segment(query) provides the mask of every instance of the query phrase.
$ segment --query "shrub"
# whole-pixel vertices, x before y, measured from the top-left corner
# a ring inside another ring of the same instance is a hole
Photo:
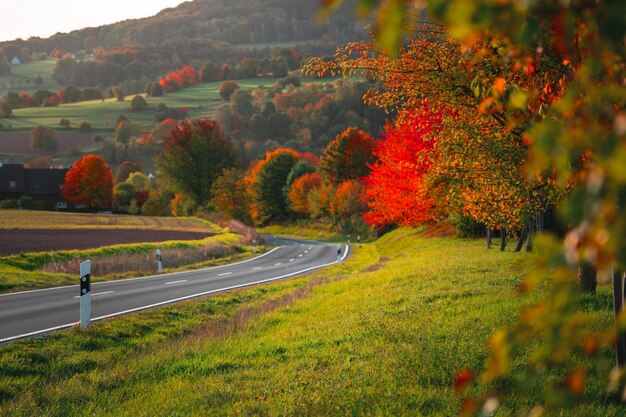
[[[0,209],[16,209],[18,208],[18,204],[17,200],[11,199],[5,199],[0,201]]]
[[[36,205],[35,201],[29,196],[24,195],[17,200],[17,204],[20,209],[29,210],[35,209]]]

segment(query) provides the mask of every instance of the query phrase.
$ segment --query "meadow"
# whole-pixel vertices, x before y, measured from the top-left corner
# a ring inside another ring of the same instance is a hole
[[[0,347],[0,408],[5,415],[180,416],[199,415],[319,416],[334,415],[457,416],[463,399],[454,392],[455,375],[466,366],[480,372],[488,355],[487,340],[495,330],[512,322],[522,306],[534,301],[529,295],[519,295],[515,288],[536,262],[533,254],[487,250],[481,241],[426,237],[417,230],[399,229],[357,250],[344,262],[302,278],[237,291],[96,323],[88,332],[76,329]],[[607,391],[604,378],[590,378],[573,411],[545,410],[544,416],[623,416],[626,412],[617,392]],[[584,307],[592,312],[599,327],[612,322],[610,289],[603,285],[596,296],[586,296]],[[586,359],[593,375],[608,375],[615,361],[612,349],[602,348],[593,359]],[[512,416],[511,404],[532,406],[537,398],[516,396],[514,391],[503,403],[497,416]],[[471,388],[469,394],[476,394],[478,388]]]
[[[153,119],[156,103],[163,102],[169,107],[176,108],[183,107],[188,109],[190,118],[211,117],[217,108],[223,101],[219,95],[219,89],[222,81],[196,85],[157,97],[146,97],[149,107],[146,111],[134,112],[130,110],[130,101],[134,95],[128,95],[122,103],[113,98],[108,98],[104,100],[95,100],[64,104],[57,107],[45,107],[18,109],[13,111],[14,117],[5,121],[14,130],[29,130],[36,126],[42,125],[50,128],[59,129],[59,122],[62,117],[71,121],[70,130],[76,130],[82,121],[87,121],[94,130],[113,131],[117,117],[122,114],[132,121],[142,125],[149,130],[155,127],[158,123]],[[270,87],[277,80],[273,78],[255,78],[235,81],[243,88],[255,88],[262,85]]]
[[[19,93],[26,92],[33,92],[40,89],[55,91],[60,87],[52,77],[55,65],[57,60],[43,60],[41,61],[34,61],[11,67],[11,75],[4,76],[0,76],[0,97],[4,97],[9,91],[14,91]],[[34,81],[39,75],[42,79],[43,83],[37,86]]]

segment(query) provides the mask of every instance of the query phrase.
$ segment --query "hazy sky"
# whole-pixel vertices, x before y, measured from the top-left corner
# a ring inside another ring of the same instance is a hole
[[[26,39],[31,36],[48,37],[58,32],[65,32],[86,27],[93,27],[128,19],[151,16],[165,8],[176,6],[185,0],[40,0],[2,0],[0,4],[0,41],[9,40],[20,38]]]

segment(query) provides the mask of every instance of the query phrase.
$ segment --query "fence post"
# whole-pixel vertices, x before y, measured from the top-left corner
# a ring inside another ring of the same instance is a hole
[[[163,266],[162,261],[161,250],[157,248],[156,253],[157,265],[157,269],[159,273],[163,271]]]
[[[80,327],[84,329],[89,327],[91,314],[90,301],[90,261],[86,260],[80,264]]]

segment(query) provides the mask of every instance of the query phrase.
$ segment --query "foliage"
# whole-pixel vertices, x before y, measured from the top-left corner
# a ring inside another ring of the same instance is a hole
[[[149,179],[146,175],[139,171],[134,171],[129,174],[125,182],[132,185],[137,192],[142,191],[147,191],[151,190],[152,186]]]
[[[222,98],[223,100],[228,101],[229,101],[231,97],[236,90],[240,88],[238,84],[235,81],[229,80],[221,84],[221,86],[219,90],[219,94]]]
[[[250,224],[251,220],[249,212],[250,198],[245,181],[245,172],[235,168],[228,168],[223,170],[221,174],[214,182],[211,186],[211,191],[213,196],[210,202],[211,209],[219,213],[223,213],[231,218],[240,220]]]
[[[426,176],[431,168],[435,141],[428,140],[428,135],[441,128],[442,115],[430,112],[427,107],[415,110],[405,117],[406,123],[393,125],[387,124],[383,140],[378,143],[373,153],[377,160],[371,167],[371,171],[364,181],[366,185],[364,196],[368,203],[370,211],[364,216],[364,220],[374,226],[379,227],[389,224],[415,226],[433,220],[435,202],[429,194],[429,188],[426,181]]]
[[[102,158],[96,155],[88,155],[81,158],[73,164],[71,169],[67,173],[62,193],[64,198],[69,202],[76,204],[83,204],[94,209],[109,209],[112,201],[112,191],[113,185],[112,172],[108,165]]]
[[[140,95],[135,95],[131,101],[130,105],[131,111],[136,112],[143,111],[147,109],[148,105],[145,99]]]
[[[359,179],[366,176],[370,170],[369,166],[376,160],[373,151],[376,142],[369,134],[355,128],[348,128],[336,137],[326,148],[320,160],[318,169],[323,180],[332,184],[339,184],[345,181],[353,179]]]
[[[0,209],[6,210],[17,209],[19,208],[17,200],[13,199],[2,199],[4,200],[0,200]]]
[[[142,204],[141,209],[141,214],[149,216],[166,216],[172,214],[169,210],[170,206],[170,195],[167,193],[152,192],[147,200]]]
[[[123,161],[120,165],[116,171],[115,178],[115,183],[117,184],[125,181],[131,173],[136,172],[143,172],[143,165],[141,162],[131,161]]]
[[[53,130],[47,128],[43,126],[38,126],[31,130],[30,141],[30,145],[31,149],[35,150],[44,154],[48,154],[52,153],[56,150],[58,146],[56,136]]]
[[[309,208],[309,195],[311,191],[320,187],[322,182],[321,176],[316,172],[305,172],[295,179],[289,188],[287,196],[289,210],[295,213],[308,216],[310,211]]]
[[[6,101],[0,100],[0,118],[9,118],[13,116],[13,113],[12,108]]]
[[[352,218],[358,218],[367,208],[367,203],[363,200],[364,186],[359,180],[346,180],[338,185],[332,199],[329,204],[329,211],[334,221],[338,224],[348,224]],[[346,231],[346,226],[342,228]]]
[[[124,207],[129,205],[135,194],[136,190],[132,184],[124,182],[120,182],[115,185],[113,189],[113,200],[114,206],[119,208]]]
[[[212,196],[211,186],[218,177],[224,168],[234,167],[236,160],[236,153],[232,143],[226,139],[220,130],[217,122],[210,120],[199,120],[191,123],[183,120],[164,141],[164,153],[157,158],[157,165],[159,174],[169,185],[171,190],[179,194],[183,194],[192,199],[198,206],[205,207]]]
[[[112,88],[111,92],[111,96],[115,98],[119,102],[123,102],[125,99],[125,95],[126,95],[123,89],[118,86],[116,86]]]
[[[287,204],[283,195],[282,190],[293,167],[300,159],[300,154],[292,149],[284,148],[279,148],[271,152],[267,152],[264,159],[258,162],[253,166],[248,175],[247,181],[252,201],[251,217],[255,224],[262,225],[271,220],[278,220],[285,219],[287,215]]]

